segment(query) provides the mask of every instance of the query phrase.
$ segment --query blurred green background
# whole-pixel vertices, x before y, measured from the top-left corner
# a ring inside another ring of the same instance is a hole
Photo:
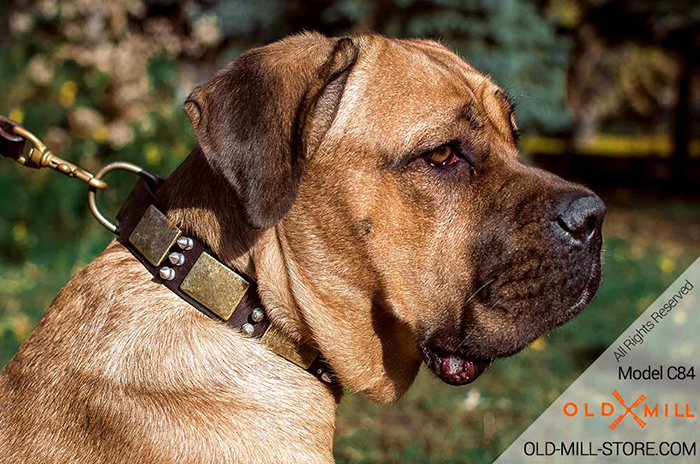
[[[700,143],[698,137],[700,99],[698,69],[700,9],[696,1],[516,0],[432,0],[262,1],[47,0],[29,1],[5,0],[0,16],[0,113],[18,120],[44,140],[55,153],[92,171],[113,160],[128,160],[167,176],[196,144],[181,105],[189,90],[244,50],[305,29],[336,35],[375,31],[394,37],[438,38],[513,94],[518,106],[516,112],[523,133],[523,159],[592,186],[607,202],[604,284],[594,302],[575,321],[537,341],[519,355],[499,362],[474,385],[458,389],[441,383],[424,370],[406,396],[393,407],[380,407],[357,395],[347,395],[339,412],[335,452],[338,463],[490,463],[607,347],[700,252]],[[28,170],[8,160],[0,161],[0,367],[8,362],[68,278],[99,253],[112,238],[88,213],[84,185],[52,172]],[[133,179],[115,174],[100,201],[112,214],[131,187]]]

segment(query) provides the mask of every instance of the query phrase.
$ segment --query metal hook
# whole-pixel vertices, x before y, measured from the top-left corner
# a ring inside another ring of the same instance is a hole
[[[27,156],[21,155],[15,160],[24,166],[37,168],[48,167],[64,174],[72,178],[76,178],[89,184],[91,188],[102,189],[107,189],[107,184],[103,181],[98,179],[89,172],[77,166],[54,155],[41,140],[28,130],[21,126],[13,126],[13,132],[31,142],[32,145]]]
[[[153,174],[134,164],[126,162],[114,162],[105,166],[94,175],[93,179],[103,183],[102,178],[108,173],[115,170],[122,170],[134,173],[154,183],[158,181]],[[96,192],[98,188],[91,183],[88,192],[88,202],[89,208],[96,220],[111,232],[118,234],[118,226],[113,223],[100,212],[97,205]]]

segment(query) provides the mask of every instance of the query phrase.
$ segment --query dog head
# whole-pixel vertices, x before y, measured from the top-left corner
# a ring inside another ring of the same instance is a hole
[[[246,53],[192,93],[185,107],[208,163],[226,179],[234,204],[241,208],[249,229],[273,231],[284,269],[286,297],[275,300],[260,278],[262,295],[269,307],[293,306],[297,319],[345,384],[383,402],[395,400],[409,387],[422,360],[445,382],[459,385],[471,382],[496,358],[512,355],[545,332],[571,319],[590,301],[600,282],[603,202],[588,189],[518,162],[516,118],[508,98],[492,81],[438,43],[421,40],[391,40],[378,36],[331,39],[315,34],[303,34]],[[267,265],[256,262],[258,272]]]

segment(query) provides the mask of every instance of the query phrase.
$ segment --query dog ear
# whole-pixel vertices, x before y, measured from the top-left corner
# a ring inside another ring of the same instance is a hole
[[[298,192],[304,170],[305,161],[318,147],[335,116],[349,72],[358,55],[358,49],[351,38],[331,39],[318,34],[302,34],[247,52],[221,70],[208,82],[194,89],[182,108],[190,119],[199,143],[209,161],[234,188],[247,220],[252,227],[262,229],[275,225],[290,208]]]

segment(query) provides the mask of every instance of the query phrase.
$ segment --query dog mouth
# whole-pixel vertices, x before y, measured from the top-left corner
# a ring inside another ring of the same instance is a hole
[[[567,312],[568,317],[572,318],[587,306],[592,300],[599,288],[602,276],[602,258],[593,261],[590,272],[583,287],[583,289],[575,302],[569,309]]]
[[[483,344],[484,337],[469,349],[458,345],[455,350],[455,345],[442,337],[433,338],[422,346],[421,351],[423,359],[428,368],[440,379],[447,384],[458,386],[470,384],[488,369],[495,359],[511,356],[521,351],[529,342],[547,332],[553,328],[570,320],[574,317],[591,301],[599,286],[602,274],[602,266],[600,261],[594,260],[578,294],[568,306],[557,311],[558,315],[542,326],[534,327],[513,342],[507,343],[499,343],[495,347],[493,343]]]
[[[476,380],[491,364],[492,360],[481,359],[468,357],[457,352],[444,350],[432,347],[422,349],[424,361],[434,374],[444,382],[451,385],[460,386],[469,384]]]

